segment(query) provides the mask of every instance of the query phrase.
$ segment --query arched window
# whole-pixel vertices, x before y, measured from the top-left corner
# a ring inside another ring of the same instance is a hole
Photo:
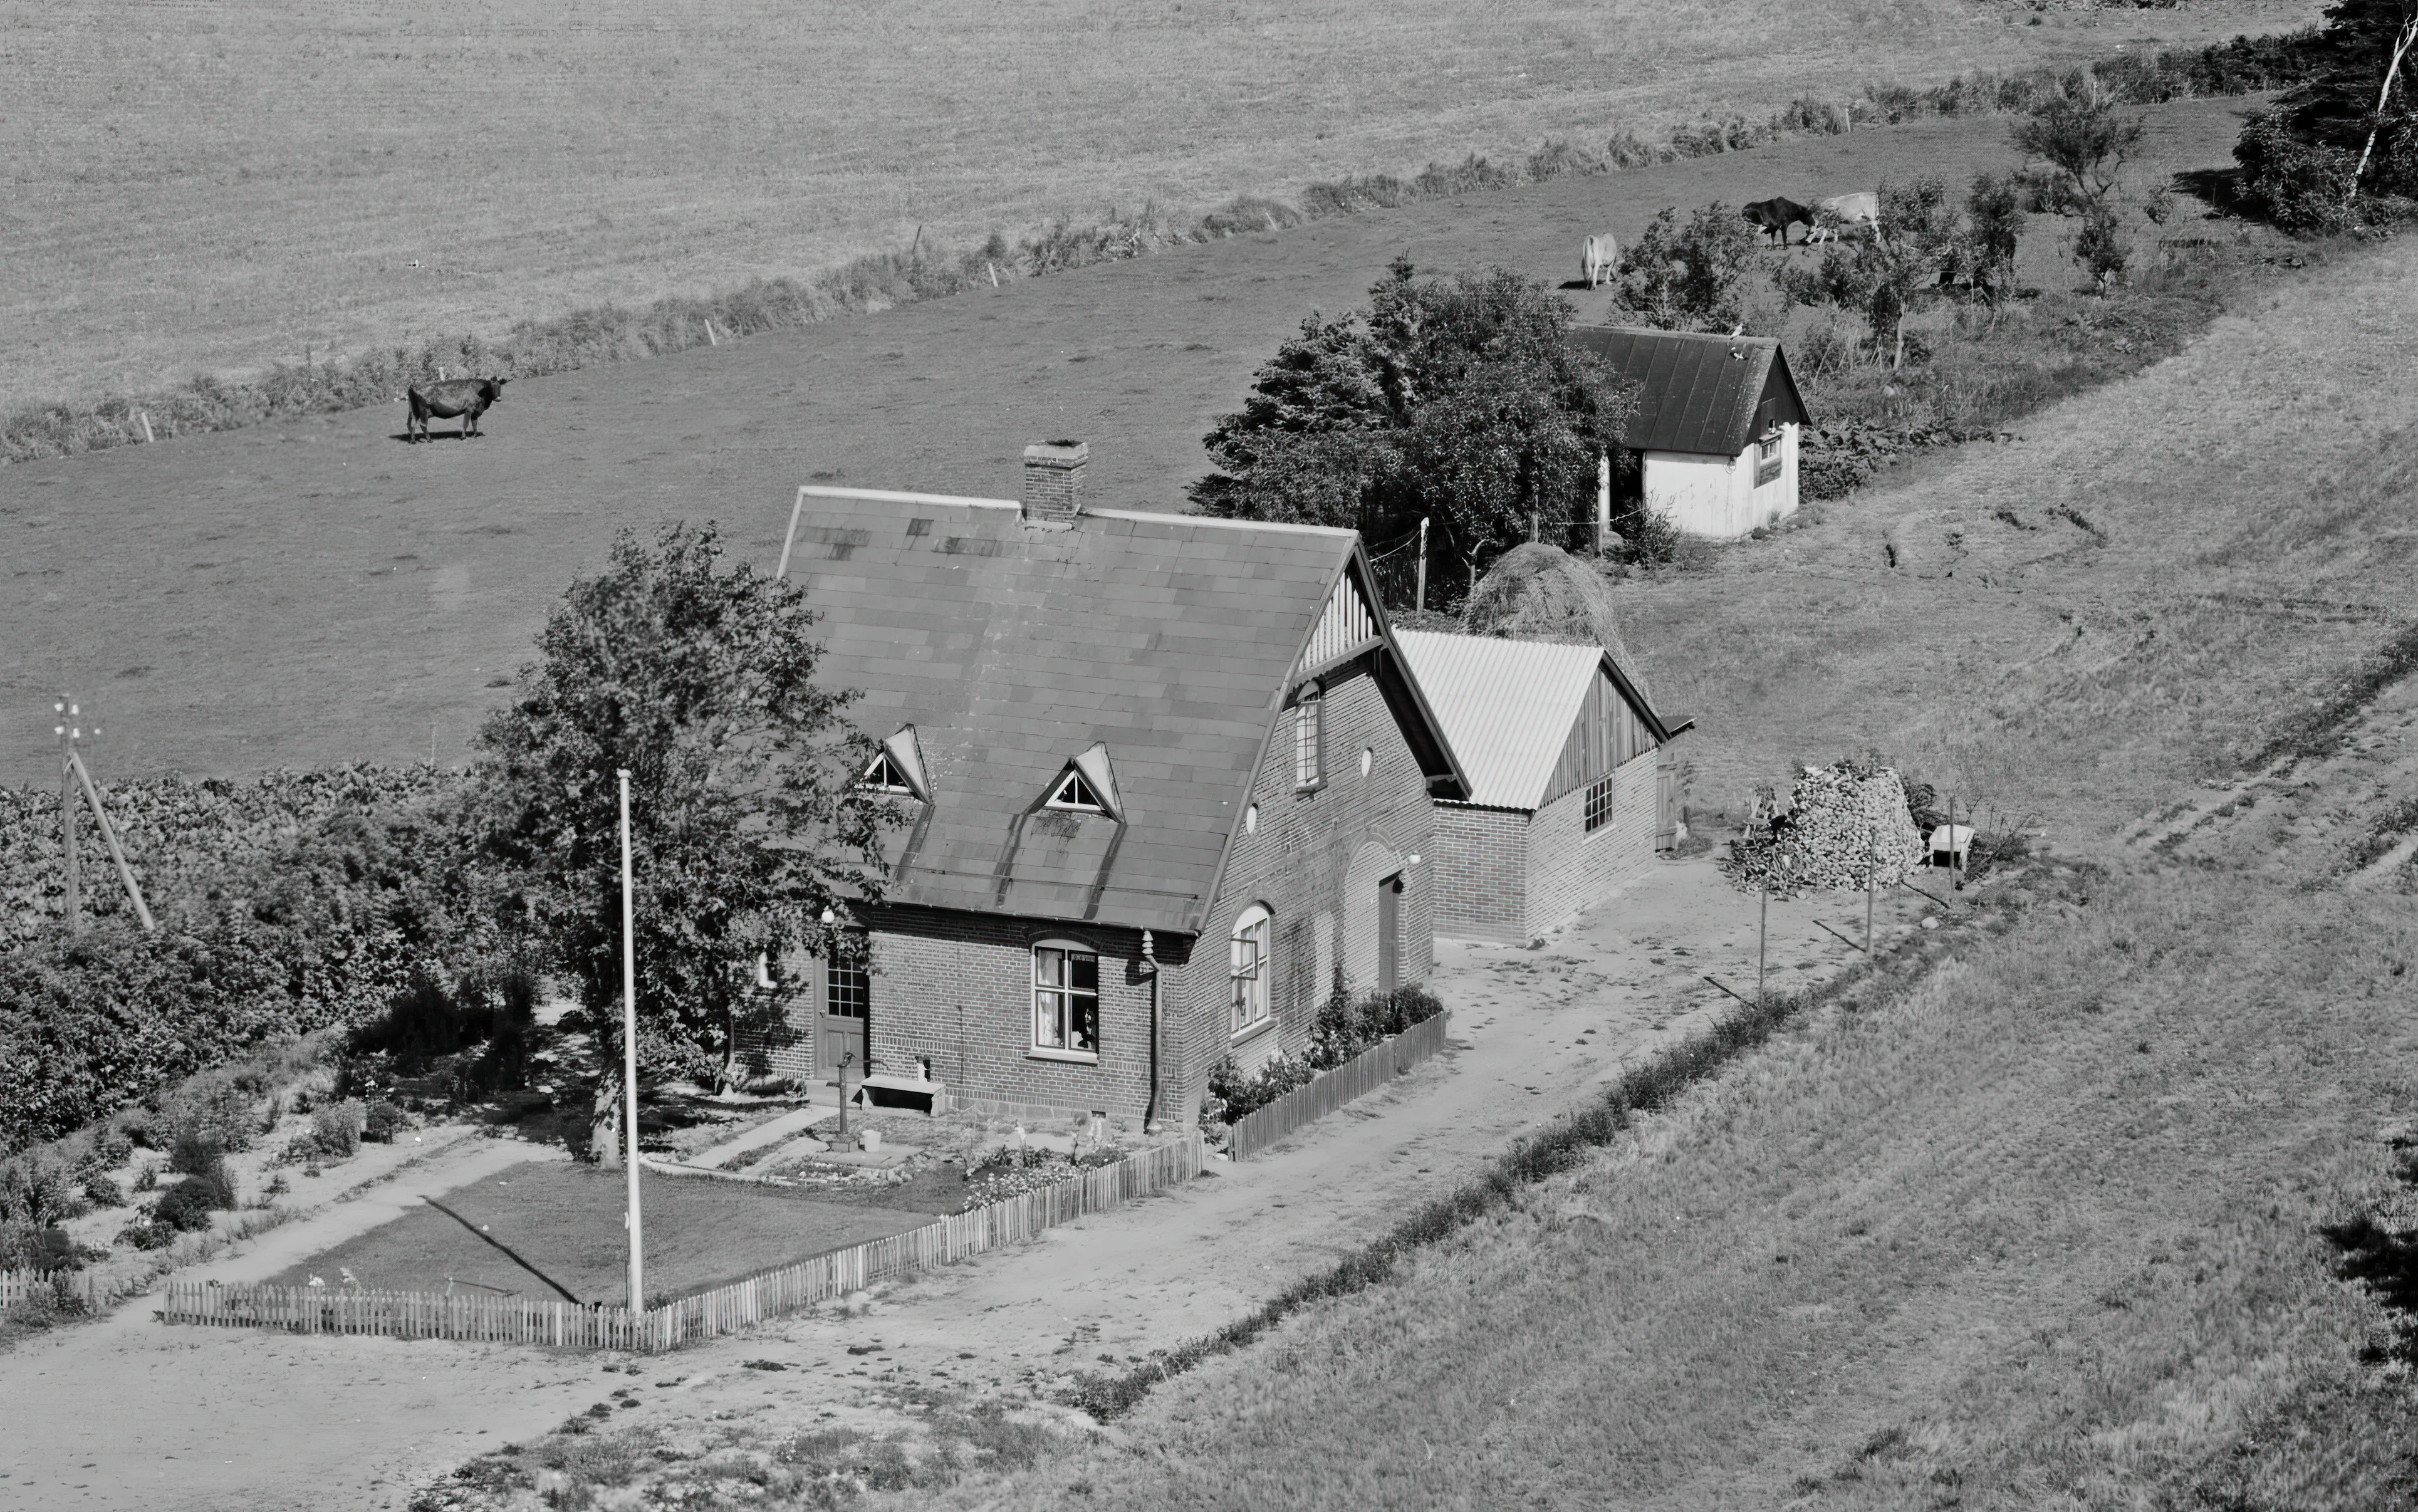
[[[1038,944],[1033,948],[1033,1049],[1048,1059],[1097,1058],[1099,1028],[1099,976],[1097,954],[1071,941]]]
[[[1239,916],[1233,928],[1231,945],[1230,985],[1231,1033],[1242,1034],[1269,1018],[1269,1010],[1271,913],[1264,906],[1253,905]]]

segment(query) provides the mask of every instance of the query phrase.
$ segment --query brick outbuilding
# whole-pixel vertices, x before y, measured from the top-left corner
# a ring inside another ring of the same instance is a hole
[[[1396,638],[1469,776],[1467,795],[1436,803],[1436,931],[1446,937],[1523,943],[1636,878],[1652,865],[1670,793],[1660,767],[1667,743],[1689,725],[1667,725],[1614,656],[1599,647],[1406,631]]]
[[[774,1070],[822,1082],[849,1051],[887,1078],[929,1076],[949,1106],[1190,1123],[1215,1063],[1300,1050],[1337,974],[1361,991],[1420,981],[1432,964],[1437,797],[1464,798],[1468,782],[1388,625],[1354,531],[1090,508],[1080,499],[1084,448],[1060,442],[1027,451],[1024,502],[828,488],[802,489],[784,562],[821,618],[819,682],[860,691],[849,716],[884,747],[864,780],[896,798],[908,822],[888,840],[885,896],[863,907],[867,970],[796,960],[813,990],[795,1016],[802,1043],[771,1052]]]

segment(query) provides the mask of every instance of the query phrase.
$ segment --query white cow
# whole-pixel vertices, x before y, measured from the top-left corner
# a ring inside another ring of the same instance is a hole
[[[1586,237],[1584,244],[1582,265],[1584,281],[1589,289],[1594,289],[1616,275],[1618,261],[1618,251],[1615,237],[1610,233]]]
[[[1816,207],[1814,226],[1808,233],[1807,241],[1836,239],[1842,229],[1863,225],[1870,227],[1875,239],[1880,238],[1879,207],[1876,192],[1867,191],[1837,196],[1822,200]]]

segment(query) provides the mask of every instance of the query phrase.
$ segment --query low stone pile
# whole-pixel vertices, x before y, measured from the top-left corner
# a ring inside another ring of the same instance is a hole
[[[1904,782],[1893,769],[1844,761],[1827,767],[1803,769],[1794,784],[1791,805],[1768,827],[1758,827],[1732,844],[1722,869],[1741,888],[1760,890],[1767,882],[1776,895],[1864,888],[1868,874],[1877,885],[1887,886],[1907,878],[1926,860],[1922,838],[1911,818]]]

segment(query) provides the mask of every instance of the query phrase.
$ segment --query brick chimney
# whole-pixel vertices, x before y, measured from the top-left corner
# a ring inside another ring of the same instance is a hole
[[[1027,446],[1023,453],[1022,511],[1026,524],[1062,527],[1073,525],[1080,512],[1080,484],[1089,447],[1080,441],[1058,440]]]

